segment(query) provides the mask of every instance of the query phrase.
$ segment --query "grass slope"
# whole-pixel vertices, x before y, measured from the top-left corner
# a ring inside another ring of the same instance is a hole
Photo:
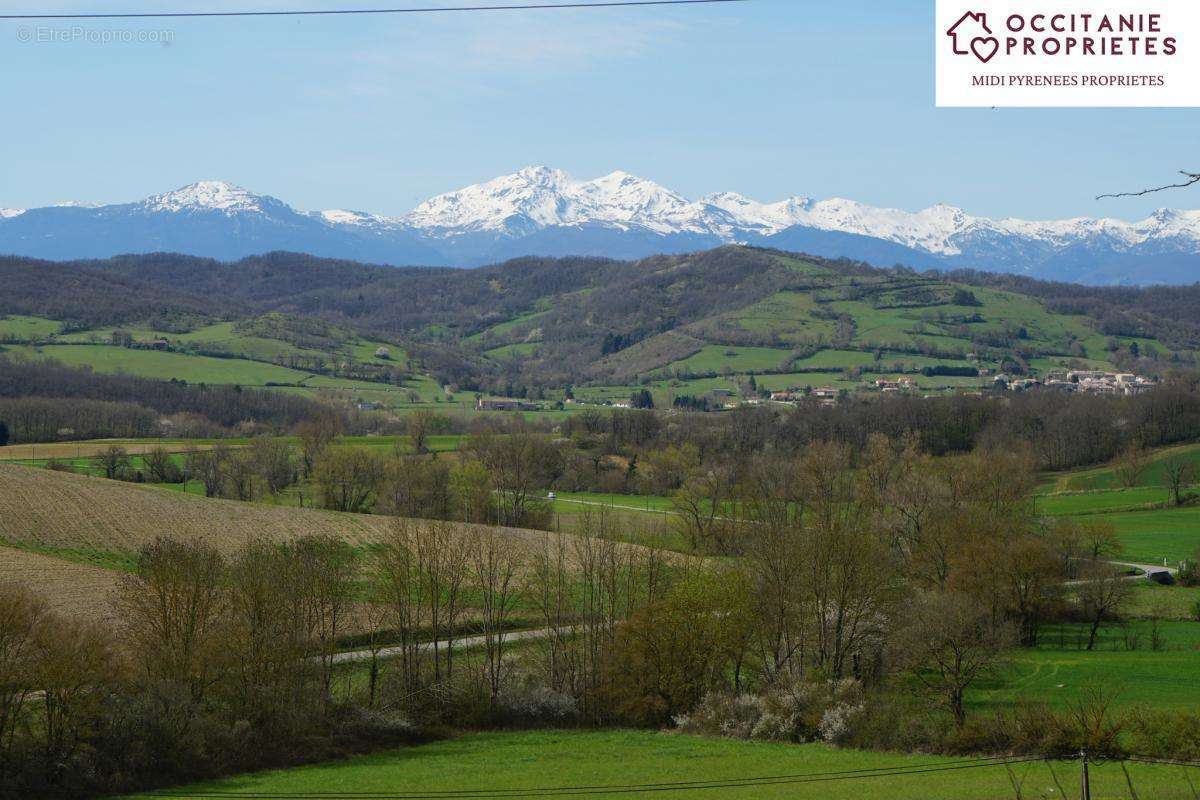
[[[1093,689],[1104,689],[1118,706],[1142,705],[1157,708],[1190,709],[1200,705],[1200,686],[1194,678],[1200,666],[1200,623],[1189,621],[1160,622],[1158,630],[1163,642],[1161,650],[1151,649],[1151,622],[1137,621],[1104,628],[1094,650],[1085,651],[1086,626],[1066,624],[1047,627],[1037,648],[1013,651],[1010,663],[1000,676],[973,689],[968,695],[969,704],[981,711],[1010,706],[1019,701],[1038,701],[1061,707],[1077,702]],[[1128,649],[1136,641],[1137,650]]]
[[[536,796],[536,788],[622,785],[676,782],[717,781],[877,769],[951,765],[957,760],[925,756],[841,750],[821,745],[776,744],[636,731],[552,731],[512,733],[483,733],[335,763],[237,777],[173,791],[172,796],[188,797],[187,792],[222,792],[279,796],[322,793],[341,796],[474,791],[511,791],[513,796]],[[928,800],[939,797],[960,800],[990,800],[1013,797],[1013,788],[1004,766],[991,766],[915,774],[678,791],[659,790],[639,793],[589,792],[589,797],[673,797],[814,800]],[[1069,796],[1079,796],[1078,766],[1071,762],[1015,766],[1027,797],[1058,797],[1055,778]],[[1133,765],[1130,772],[1141,796],[1167,800],[1194,797],[1176,768]],[[1092,797],[1096,800],[1128,797],[1125,779],[1117,765],[1103,764],[1092,768]]]

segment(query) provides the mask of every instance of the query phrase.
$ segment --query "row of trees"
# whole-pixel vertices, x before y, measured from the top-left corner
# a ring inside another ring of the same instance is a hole
[[[715,474],[686,478],[679,493],[678,529],[706,558],[621,543],[624,529],[608,514],[583,515],[578,535],[517,536],[498,528],[399,518],[388,534],[363,551],[331,539],[307,538],[284,544],[253,542],[226,554],[205,544],[162,540],[147,547],[115,597],[116,630],[66,623],[11,586],[0,594],[0,784],[13,796],[35,796],[48,787],[112,791],[318,757],[406,737],[435,725],[610,723],[656,725],[720,718],[727,698],[754,696],[773,738],[891,745],[884,732],[907,724],[897,706],[919,685],[946,711],[946,728],[919,723],[923,749],[961,751],[980,747],[965,698],[973,685],[999,668],[1011,647],[1038,643],[1048,621],[1082,620],[1089,648],[1120,612],[1130,586],[1103,562],[1116,553],[1112,530],[1072,521],[1049,526],[1032,513],[1033,457],[1020,451],[986,452],[934,461],[911,439],[896,441],[876,435],[861,453],[839,443],[814,443],[793,456],[750,459],[734,480]],[[474,462],[541,445],[513,436],[473,442]],[[352,645],[362,648],[360,681],[344,683],[338,652]],[[1018,747],[1010,726],[988,731],[987,749]],[[314,476],[347,451],[332,446],[314,459]],[[684,506],[699,480],[723,492]],[[1072,733],[1040,749],[1079,745]],[[415,469],[431,471],[438,461],[425,456]],[[512,630],[529,628],[519,648]]]

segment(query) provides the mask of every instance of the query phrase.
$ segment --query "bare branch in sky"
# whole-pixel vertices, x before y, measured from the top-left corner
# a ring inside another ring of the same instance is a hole
[[[1187,188],[1200,182],[1200,173],[1182,171],[1179,173],[1187,178],[1186,182],[1173,184],[1142,190],[1143,191],[1100,195],[1095,199],[1143,196],[1149,194],[1166,190],[1180,188]]]

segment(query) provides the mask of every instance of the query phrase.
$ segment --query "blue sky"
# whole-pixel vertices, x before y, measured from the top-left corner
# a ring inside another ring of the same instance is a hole
[[[754,0],[723,6],[461,14],[89,23],[91,29],[170,30],[173,43],[19,42],[21,28],[70,24],[0,22],[0,207],[31,207],[69,199],[122,203],[201,179],[226,179],[306,209],[342,207],[397,215],[435,194],[542,162],[588,178],[622,168],[692,196],[729,189],[766,201],[797,194],[820,198],[838,196],[911,210],[944,201],[986,215],[1046,218],[1082,215],[1140,218],[1157,206],[1200,207],[1200,191],[1096,202],[1093,195],[1169,181],[1179,168],[1200,169],[1200,112],[1192,110],[938,110],[933,105],[933,0]],[[448,4],[443,0],[92,0],[0,0],[0,13],[363,7]]]

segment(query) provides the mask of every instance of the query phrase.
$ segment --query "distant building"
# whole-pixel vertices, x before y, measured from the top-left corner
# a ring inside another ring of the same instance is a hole
[[[535,411],[541,409],[538,405],[513,399],[481,399],[477,400],[476,411]]]
[[[375,357],[381,359],[390,359],[390,351],[388,347],[384,346],[381,346],[376,349],[375,353]]]

